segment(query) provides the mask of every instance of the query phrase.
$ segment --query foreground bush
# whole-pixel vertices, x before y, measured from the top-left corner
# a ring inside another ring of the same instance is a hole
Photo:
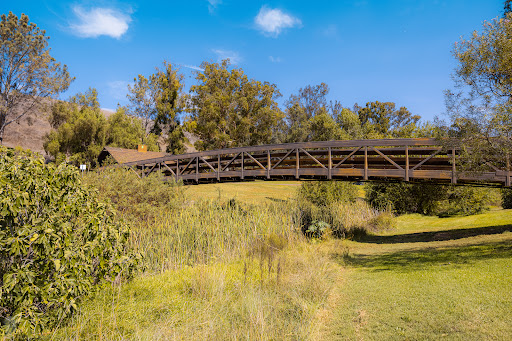
[[[303,182],[298,192],[298,196],[316,205],[328,205],[335,202],[354,202],[357,196],[357,188],[353,183],[341,181],[311,181],[307,182]]]
[[[136,266],[136,258],[125,253],[125,246],[129,236],[126,226],[116,221],[111,208],[97,200],[97,193],[84,186],[75,167],[62,164],[58,166],[44,164],[44,160],[19,152],[8,151],[0,146],[0,274],[0,320],[1,324],[0,333],[13,333],[24,338],[34,336],[55,325],[76,311],[81,300],[99,284],[114,281],[122,276],[129,276]]]

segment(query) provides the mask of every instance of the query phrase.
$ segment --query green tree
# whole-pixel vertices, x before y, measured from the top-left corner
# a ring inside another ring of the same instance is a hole
[[[155,134],[149,134],[147,137],[144,131],[139,119],[126,114],[126,109],[123,107],[119,107],[114,114],[108,117],[107,122],[105,145],[115,147],[131,149],[136,149],[138,144],[140,144],[141,140],[145,138],[147,147],[149,151],[159,151],[159,147],[157,142],[158,138]]]
[[[286,104],[286,124],[284,136],[284,142],[296,142],[319,141],[347,139],[350,138],[350,134],[342,129],[344,128],[335,120],[333,113],[339,114],[338,111],[341,110],[341,105],[337,102],[328,105],[326,97],[329,92],[328,84],[322,83],[314,86],[309,85],[299,90],[297,95],[292,94]]]
[[[138,117],[141,121],[143,129],[146,133],[142,142],[146,143],[151,133],[159,136],[163,134],[167,136],[167,151],[176,154],[183,153],[185,149],[184,143],[185,139],[182,126],[178,118],[178,114],[184,110],[185,99],[182,93],[183,85],[183,75],[173,68],[171,63],[164,62],[164,66],[163,70],[157,68],[156,72],[148,77],[139,74],[134,80],[134,86],[128,86],[129,93],[127,97],[130,101],[129,112],[132,116]]]
[[[45,36],[45,32],[29,21],[29,17],[24,14],[19,18],[11,12],[7,15],[3,14],[0,21],[0,144],[7,126],[21,118],[35,108],[45,105],[44,99],[58,94],[66,90],[73,79],[69,75],[66,65],[62,66],[51,57],[48,45],[49,37]]]
[[[355,111],[357,111],[364,134],[367,138],[384,138],[393,137],[397,138],[410,137],[415,129],[421,117],[417,115],[413,115],[404,106],[397,110],[394,102],[382,102],[376,101],[374,102],[368,102],[365,107],[359,107],[356,103],[355,107]]]
[[[471,171],[480,171],[489,169],[489,164],[502,168],[509,167],[512,148],[512,43],[512,14],[507,14],[506,18],[497,18],[489,22],[484,22],[482,30],[473,32],[470,38],[461,40],[455,44],[453,53],[458,62],[455,75],[457,91],[446,91],[447,112],[451,121],[446,128],[449,136],[456,139],[446,142],[448,148],[454,144],[461,149],[459,166],[464,170]]]
[[[90,88],[87,92],[78,94],[70,98],[69,102],[58,102],[53,105],[49,118],[50,123],[53,129],[45,138],[44,145],[45,151],[58,161],[67,160],[76,164],[85,163],[95,167],[99,153],[106,145],[124,148],[135,149],[143,138],[148,146],[148,150],[159,151],[157,136],[151,133],[146,134],[139,119],[125,114],[125,108],[119,107],[116,112],[107,119],[101,111],[97,97],[97,91]]]
[[[191,114],[189,124],[190,130],[201,138],[196,144],[196,148],[203,150],[263,144],[275,142],[275,129],[283,115],[277,104],[276,100],[280,95],[276,85],[249,79],[242,69],[230,69],[230,63],[228,59],[219,64],[204,62],[200,65],[204,71],[197,72],[196,79],[198,84],[191,87]]]

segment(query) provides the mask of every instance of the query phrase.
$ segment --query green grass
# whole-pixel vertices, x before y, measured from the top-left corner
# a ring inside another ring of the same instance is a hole
[[[301,182],[295,181],[253,181],[249,182],[209,184],[192,185],[186,186],[186,193],[188,197],[194,200],[203,199],[219,199],[225,201],[234,198],[244,203],[257,204],[287,200],[293,197],[300,186]]]
[[[335,311],[331,314],[331,323],[326,329],[327,338],[335,340],[355,339],[370,340],[482,340],[507,339],[512,333],[512,227],[512,210],[497,210],[484,214],[467,217],[440,218],[411,215],[399,217],[397,230],[366,238],[358,242],[349,240],[343,244],[347,248],[345,256],[337,259],[346,269],[343,281],[338,285],[339,295]]]

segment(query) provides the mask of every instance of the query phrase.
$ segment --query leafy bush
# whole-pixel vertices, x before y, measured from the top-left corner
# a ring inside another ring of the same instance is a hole
[[[416,213],[427,215],[452,215],[459,214],[468,215],[477,214],[487,210],[489,205],[496,201],[496,190],[487,188],[480,188],[465,186],[439,185],[428,183],[368,183],[366,186],[366,200],[372,207],[381,209],[388,207],[397,214]]]
[[[102,200],[109,200],[120,213],[130,219],[136,219],[145,220],[153,218],[162,212],[167,212],[183,204],[185,200],[183,187],[172,180],[166,181],[156,172],[147,177],[140,179],[132,170],[116,167],[112,167],[94,172],[89,172],[83,180],[98,189]]]
[[[505,209],[511,209],[512,207],[512,189],[510,188],[503,188],[502,191],[502,207]]]
[[[392,215],[388,212],[384,212],[370,207],[364,202],[356,200],[357,188],[353,183],[331,181],[329,182],[307,182],[302,184],[298,192],[296,203],[295,223],[301,226],[303,232],[306,236],[316,238],[323,238],[331,234],[340,237],[353,237],[388,228],[393,226]],[[377,218],[385,213],[391,218],[378,220]]]
[[[325,206],[334,202],[354,202],[357,196],[357,188],[353,183],[340,181],[312,181],[308,182],[303,182],[298,192],[298,196],[316,205],[321,205]]]
[[[79,174],[75,167],[65,165],[45,165],[43,159],[19,152],[9,151],[0,146],[0,271],[0,334],[12,333],[24,338],[34,336],[55,325],[76,311],[81,300],[99,284],[118,280],[123,276],[130,276],[137,264],[137,257],[125,253],[124,247],[129,233],[125,225],[117,222],[111,208],[98,200],[97,193],[82,184]]]

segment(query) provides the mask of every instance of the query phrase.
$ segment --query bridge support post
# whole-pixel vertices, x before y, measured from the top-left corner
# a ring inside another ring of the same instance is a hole
[[[510,168],[510,157],[508,153],[506,155],[506,174],[505,185],[506,187],[510,187],[511,185]]]
[[[199,177],[199,157],[196,157],[196,183],[198,183]]]
[[[241,152],[241,178],[243,181],[244,177],[244,152]]]
[[[364,148],[364,180],[368,180],[368,148],[366,145]]]
[[[217,169],[217,181],[220,182],[220,178],[221,166],[220,154],[218,154],[218,158],[217,162],[218,160]]]
[[[331,180],[332,180],[332,151],[331,147],[328,147],[328,179]]]
[[[299,148],[297,148],[296,151],[296,167],[295,178],[298,179],[299,179],[299,172],[300,166],[299,162],[300,162]]]
[[[271,161],[270,152],[270,150],[267,150],[267,179],[270,179]]]
[[[409,182],[409,148],[407,144],[405,147],[405,159],[406,157],[405,164],[405,181]]]
[[[456,184],[457,183],[456,170],[456,161],[455,157],[456,153],[455,154],[455,149],[452,149],[452,173],[451,182],[452,184]]]
[[[179,159],[176,159],[176,173],[175,171],[176,177],[176,182],[178,182],[179,178]]]

